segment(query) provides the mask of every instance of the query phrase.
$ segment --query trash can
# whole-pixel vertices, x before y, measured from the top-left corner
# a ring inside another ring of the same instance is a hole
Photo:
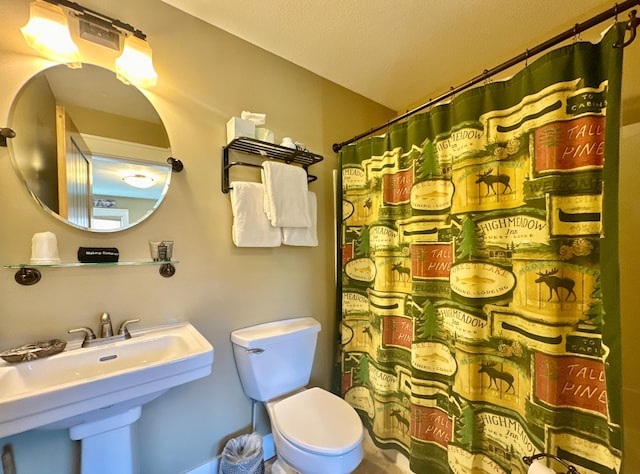
[[[220,462],[219,474],[264,474],[264,463],[263,456],[262,436],[255,432],[251,434],[239,436],[228,441],[223,450]]]

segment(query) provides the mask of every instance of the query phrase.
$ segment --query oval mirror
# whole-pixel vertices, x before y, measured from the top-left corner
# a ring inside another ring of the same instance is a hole
[[[57,65],[38,73],[21,88],[11,107],[8,125],[17,135],[8,141],[12,164],[30,193],[45,210],[74,227],[95,232],[119,231],[134,226],[152,214],[166,195],[170,183],[172,167],[167,161],[171,154],[168,136],[160,117],[145,95],[134,86],[121,83],[113,72],[95,65],[83,64],[82,68],[72,69],[64,65]]]

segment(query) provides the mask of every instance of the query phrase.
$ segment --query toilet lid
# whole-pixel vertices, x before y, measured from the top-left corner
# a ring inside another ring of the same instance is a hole
[[[275,404],[274,409],[274,417],[277,428],[284,437],[297,446],[306,450],[322,454],[335,455],[350,451],[361,442],[363,434],[362,423],[357,413],[346,401],[331,393],[319,388],[312,388],[298,393]]]

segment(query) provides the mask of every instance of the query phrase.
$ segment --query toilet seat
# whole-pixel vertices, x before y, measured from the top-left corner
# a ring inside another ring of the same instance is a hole
[[[281,435],[294,445],[311,452],[332,456],[337,456],[352,450],[361,443],[363,436],[363,430],[361,421],[355,410],[345,401],[339,397],[325,390],[316,387],[299,392],[274,404],[272,421],[276,426]]]

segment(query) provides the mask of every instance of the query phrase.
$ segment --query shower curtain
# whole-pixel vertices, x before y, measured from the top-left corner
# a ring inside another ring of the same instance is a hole
[[[389,129],[387,133],[343,148],[340,153],[341,183],[339,242],[339,303],[341,307],[339,372],[342,395],[359,413],[374,442],[382,448],[395,448],[407,455],[415,473],[525,473],[528,467],[521,458],[546,451],[576,466],[582,474],[621,472],[621,379],[617,236],[618,145],[622,49],[612,47],[624,36],[624,25],[614,25],[598,44],[579,42],[551,51],[505,81],[484,84]]]

